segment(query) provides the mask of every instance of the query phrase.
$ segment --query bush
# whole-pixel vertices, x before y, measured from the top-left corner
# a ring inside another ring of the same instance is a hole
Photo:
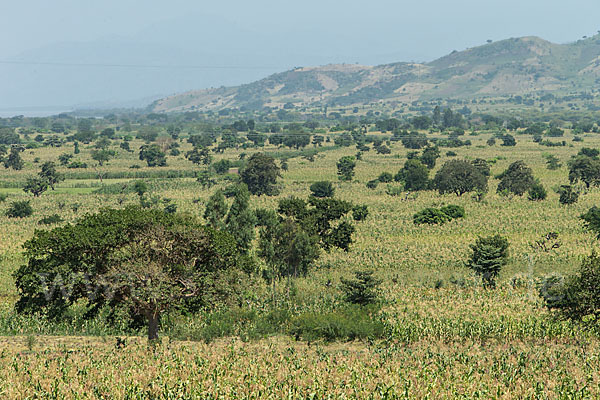
[[[373,180],[371,180],[366,183],[366,187],[370,189],[376,189],[379,183],[379,180],[375,179]]]
[[[547,196],[547,192],[542,184],[538,182],[539,183],[536,183],[529,189],[528,194],[528,199],[534,201],[538,201],[545,200]]]
[[[584,220],[585,227],[590,230],[596,234],[599,239],[600,237],[600,208],[594,206],[585,213],[579,217]]]
[[[368,207],[365,205],[358,205],[353,207],[352,212],[353,219],[356,221],[361,221],[366,219],[368,215]]]
[[[33,214],[33,209],[31,206],[29,201],[16,201],[11,203],[11,204],[5,213],[6,216],[12,218],[22,218],[30,216]]]
[[[579,193],[578,191],[574,190],[572,186],[568,185],[562,185],[558,190],[558,194],[560,195],[559,199],[559,203],[564,205],[568,205],[576,203],[578,201]]]
[[[313,196],[318,198],[322,198],[333,197],[335,191],[331,182],[327,181],[319,181],[314,183],[310,186],[310,190]]]
[[[485,288],[495,288],[495,280],[501,269],[507,263],[508,257],[508,250],[509,244],[507,239],[499,235],[485,237],[479,237],[475,244],[471,245],[472,255],[465,265],[481,276]]]
[[[393,178],[393,176],[391,173],[387,172],[384,172],[380,174],[377,180],[380,182],[385,183],[387,183],[392,182]]]
[[[557,309],[563,317],[577,321],[588,320],[593,323],[597,324],[600,317],[600,256],[594,251],[589,257],[584,260],[578,272],[574,275],[563,281],[557,278],[547,282],[546,287],[542,287],[544,291],[540,290],[540,294],[549,308]]]
[[[440,210],[435,208],[426,208],[413,215],[413,222],[415,225],[426,224],[438,224],[440,225],[451,220],[449,216]]]
[[[448,205],[443,207],[439,210],[441,211],[447,215],[452,219],[460,218],[464,218],[465,214],[465,211],[463,207],[456,205]]]
[[[303,314],[293,319],[289,333],[297,339],[302,339],[310,342],[321,339],[327,342],[338,340],[375,339],[383,337],[385,330],[384,324],[379,320],[373,317],[374,310],[367,307],[353,306],[349,306],[338,311],[326,313],[309,313]]]
[[[8,198],[8,194],[4,193],[0,193],[0,203],[4,202]]]
[[[363,306],[375,303],[378,297],[377,287],[383,282],[381,280],[377,279],[373,276],[373,271],[355,271],[355,279],[349,280],[341,278],[342,290],[346,301],[352,304],[357,304]]]
[[[55,224],[65,221],[57,214],[52,214],[54,215],[47,216],[39,220],[38,223],[40,225],[48,225]]]

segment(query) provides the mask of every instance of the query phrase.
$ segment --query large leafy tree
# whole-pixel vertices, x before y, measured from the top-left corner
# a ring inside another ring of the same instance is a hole
[[[585,155],[579,155],[568,161],[569,173],[569,179],[572,185],[573,184],[579,181],[583,182],[587,188],[600,185],[600,160],[594,157],[590,157]]]
[[[449,193],[454,193],[460,196],[465,193],[472,191],[487,192],[487,177],[482,174],[481,170],[470,162],[461,160],[452,160],[445,163],[439,171],[437,172],[433,181],[433,186],[438,190],[440,194]]]
[[[277,186],[277,178],[281,177],[279,167],[277,166],[273,157],[263,153],[256,153],[249,157],[246,165],[240,172],[241,180],[247,185],[249,192],[255,195],[260,195],[264,194],[270,196],[279,194],[279,190]]]
[[[355,157],[349,156],[345,156],[339,159],[336,165],[337,165],[337,172],[339,180],[344,181],[351,181],[354,175],[354,169],[356,165]]]
[[[400,181],[404,183],[404,187],[406,190],[415,191],[424,190],[428,189],[430,183],[429,180],[429,170],[421,161],[414,159],[408,159],[405,163],[402,169],[400,169],[394,178],[396,181]]]
[[[531,169],[521,160],[512,163],[509,168],[497,177],[501,179],[497,189],[497,192],[507,191],[520,196],[529,190],[536,182]]]
[[[166,157],[165,153],[161,150],[160,146],[156,144],[148,144],[141,146],[138,159],[147,161],[148,167],[162,166],[166,166]]]
[[[169,310],[184,308],[192,311],[226,296],[233,284],[237,282],[236,274],[239,264],[239,253],[234,239],[229,235],[201,225],[193,217],[167,213],[163,211],[130,206],[124,209],[105,209],[96,214],[85,216],[75,223],[56,228],[50,231],[36,231],[33,237],[24,244],[27,262],[14,273],[19,297],[15,308],[22,313],[40,312],[57,319],[65,317],[70,307],[76,303],[87,307],[90,318],[105,306],[112,312],[119,309],[128,311],[133,321],[146,319],[148,326],[148,339],[156,339],[161,315]]]

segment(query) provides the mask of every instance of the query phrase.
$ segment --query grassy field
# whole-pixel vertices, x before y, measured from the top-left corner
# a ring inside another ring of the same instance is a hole
[[[282,193],[276,197],[252,197],[251,206],[275,208],[279,198],[290,196],[308,197],[310,183],[321,180],[333,180],[338,198],[369,206],[369,218],[358,224],[350,252],[335,251],[324,253],[308,276],[296,279],[294,304],[282,304],[293,313],[325,311],[341,301],[340,279],[359,269],[373,269],[382,281],[384,304],[381,314],[386,340],[332,344],[297,342],[280,335],[254,340],[248,332],[256,332],[255,326],[228,325],[224,336],[240,336],[249,343],[234,338],[220,339],[210,344],[177,340],[205,338],[194,334],[209,325],[211,310],[196,317],[170,319],[163,327],[163,344],[150,352],[141,337],[132,337],[125,348],[116,350],[114,336],[140,334],[120,327],[109,327],[101,321],[74,320],[65,324],[50,323],[40,318],[19,316],[11,310],[17,296],[11,273],[23,262],[21,245],[40,227],[38,219],[56,213],[69,222],[100,208],[137,202],[137,196],[124,188],[130,178],[94,179],[94,170],[59,170],[70,175],[56,189],[34,199],[17,186],[38,171],[38,162],[53,160],[73,147],[33,149],[22,153],[27,165],[23,171],[2,170],[0,192],[9,194],[1,209],[14,200],[31,199],[34,216],[17,220],[0,215],[0,336],[0,397],[5,398],[361,398],[592,398],[600,396],[600,341],[594,329],[555,319],[542,305],[535,284],[548,273],[571,274],[598,243],[593,234],[584,229],[578,216],[600,202],[600,190],[592,189],[571,206],[561,206],[553,189],[568,182],[566,161],[582,147],[600,147],[598,135],[583,135],[584,142],[571,142],[572,135],[565,135],[566,147],[542,147],[528,135],[517,135],[517,147],[486,146],[491,133],[465,137],[474,142],[472,146],[443,150],[432,175],[447,159],[491,159],[492,176],[505,170],[512,161],[524,160],[548,191],[548,199],[537,202],[495,194],[498,180],[490,178],[488,194],[480,203],[467,194],[461,197],[429,191],[409,196],[389,196],[383,183],[372,191],[364,185],[384,172],[396,173],[405,162],[407,151],[400,143],[392,143],[392,154],[364,153],[352,182],[337,182],[335,162],[342,156],[356,154],[355,146],[318,152],[313,162],[303,158],[290,158],[288,171],[282,173]],[[510,263],[501,271],[497,290],[484,290],[464,264],[476,237],[499,233],[510,240]],[[152,195],[171,199],[180,211],[202,216],[205,202],[215,189],[205,190],[192,178],[148,178]],[[137,153],[122,152],[99,172],[117,174],[141,173],[151,177],[157,171],[192,172],[198,168],[181,156],[168,158],[168,167],[148,168],[137,159]],[[415,226],[411,216],[423,208],[455,203],[465,208],[467,217],[438,226]],[[269,287],[259,278],[252,279],[241,310],[262,313],[269,307]],[[546,253],[531,244],[550,231],[558,232],[562,246]],[[563,167],[553,171],[546,169],[544,154],[560,157]],[[242,151],[249,155],[257,150],[229,150],[214,157],[237,160]],[[74,158],[93,164],[87,148]],[[182,142],[182,155],[191,146]],[[268,145],[263,151],[280,151]],[[448,150],[456,152],[458,156],[446,156]],[[142,143],[133,141],[133,150]]]

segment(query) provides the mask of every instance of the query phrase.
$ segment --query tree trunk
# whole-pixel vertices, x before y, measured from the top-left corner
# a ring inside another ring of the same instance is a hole
[[[158,335],[159,321],[158,314],[151,312],[148,315],[148,339],[149,341],[153,341],[158,339]]]

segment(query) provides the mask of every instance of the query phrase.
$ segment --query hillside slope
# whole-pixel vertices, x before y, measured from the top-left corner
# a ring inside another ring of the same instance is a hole
[[[276,74],[255,82],[235,87],[190,91],[158,100],[150,106],[154,112],[169,112],[195,110],[216,110],[226,108],[244,107],[250,109],[259,109],[263,107],[280,107],[288,102],[297,105],[361,105],[384,100],[404,103],[435,98],[458,98],[463,99],[547,93],[582,93],[600,87],[600,34],[590,38],[567,44],[555,44],[536,37],[512,38],[450,54],[429,63],[397,63],[374,66],[343,64],[299,68]]]

